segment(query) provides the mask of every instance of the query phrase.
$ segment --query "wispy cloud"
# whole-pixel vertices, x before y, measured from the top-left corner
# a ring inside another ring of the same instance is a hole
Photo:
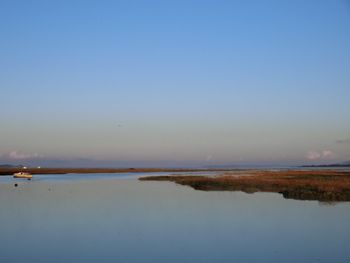
[[[211,160],[212,160],[213,156],[211,155],[207,155],[206,160],[207,162]]]
[[[306,158],[309,160],[329,160],[334,159],[336,158],[336,154],[332,151],[331,150],[327,150],[317,151],[312,150],[307,153]]]
[[[42,156],[37,153],[25,153],[18,151],[14,150],[12,151],[11,151],[2,155],[1,157],[4,159],[13,160],[23,160],[34,159],[42,157]]]
[[[350,138],[346,138],[348,139],[340,139],[336,141],[336,143],[341,144],[350,144]]]
[[[314,151],[309,151],[306,156],[307,159],[310,160],[316,160],[320,158],[321,156],[322,155],[318,152]]]

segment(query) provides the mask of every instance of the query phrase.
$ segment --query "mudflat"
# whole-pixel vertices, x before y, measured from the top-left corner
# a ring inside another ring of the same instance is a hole
[[[152,176],[139,178],[139,180],[146,181],[170,181],[182,185],[187,185],[197,190],[208,191],[242,191],[247,193],[264,192],[272,192],[282,194],[284,198],[302,200],[315,200],[327,202],[338,201],[350,201],[350,171],[324,170],[312,170],[307,171],[303,170],[272,171],[254,170],[253,171],[235,172],[224,172],[216,177],[186,175],[162,176]]]

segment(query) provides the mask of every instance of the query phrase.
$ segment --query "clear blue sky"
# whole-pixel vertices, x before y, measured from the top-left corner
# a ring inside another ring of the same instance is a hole
[[[111,165],[171,165],[252,164],[284,164],[323,163],[350,160],[350,1],[344,1],[96,1],[0,1],[0,89],[1,93],[0,114],[0,162],[60,165],[79,165],[92,159],[90,164]]]

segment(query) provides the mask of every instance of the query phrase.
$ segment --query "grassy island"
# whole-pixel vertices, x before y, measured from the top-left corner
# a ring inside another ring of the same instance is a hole
[[[255,171],[235,172],[226,172],[214,177],[185,175],[181,176],[152,176],[139,178],[139,180],[146,181],[170,181],[182,185],[187,185],[197,190],[208,191],[242,191],[247,193],[264,192],[273,192],[282,194],[284,198],[303,200],[315,200],[327,202],[340,201],[350,201],[350,172],[346,171],[325,170],[305,171],[290,170],[282,171],[269,171],[253,170]]]

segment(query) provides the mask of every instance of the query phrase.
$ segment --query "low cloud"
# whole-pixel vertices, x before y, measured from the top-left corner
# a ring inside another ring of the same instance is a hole
[[[21,160],[36,159],[42,157],[42,156],[37,153],[31,153],[33,154],[25,153],[14,150],[2,155],[1,157],[4,159],[11,160]]]
[[[330,160],[336,158],[336,154],[333,151],[329,150],[316,151],[312,150],[307,153],[306,158],[309,160]]]
[[[321,155],[319,152],[313,151],[309,151],[306,156],[307,159],[310,160],[315,160],[320,159]]]
[[[208,155],[206,158],[206,160],[207,162],[211,160],[212,160],[213,156],[212,155]]]
[[[341,144],[350,144],[350,138],[346,138],[348,139],[340,139],[336,141],[336,143]]]
[[[326,150],[322,151],[322,158],[327,159],[334,159],[336,156],[336,154],[330,150]]]

